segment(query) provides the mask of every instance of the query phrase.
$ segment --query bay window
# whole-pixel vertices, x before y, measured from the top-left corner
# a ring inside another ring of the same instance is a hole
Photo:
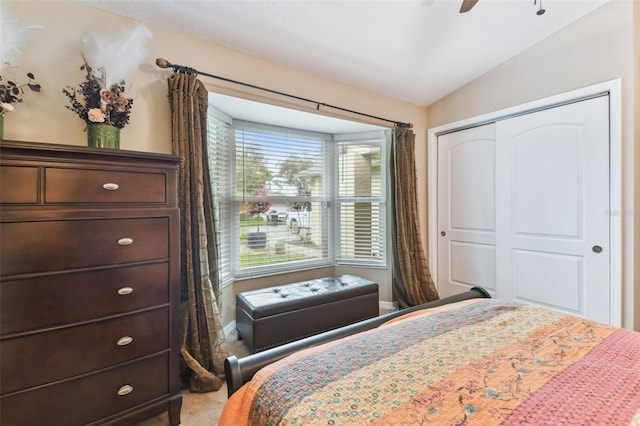
[[[345,134],[305,130],[268,124],[268,116],[260,123],[234,119],[210,104],[208,125],[210,166],[217,225],[221,282],[338,264],[373,267],[386,266],[385,241],[386,134],[384,130]]]

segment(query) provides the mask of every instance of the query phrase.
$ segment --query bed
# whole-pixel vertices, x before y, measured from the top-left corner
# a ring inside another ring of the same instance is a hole
[[[230,356],[225,363],[229,397],[218,424],[224,426],[288,424],[293,425],[375,424],[380,425],[640,425],[640,333],[600,324],[545,308],[493,299],[482,289],[475,288],[463,294],[369,320],[239,359]]]

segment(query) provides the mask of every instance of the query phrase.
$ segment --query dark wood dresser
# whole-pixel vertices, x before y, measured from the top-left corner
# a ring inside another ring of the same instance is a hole
[[[36,143],[1,141],[0,150],[0,422],[3,426],[26,425],[77,425],[132,424],[168,410],[171,425],[179,425],[182,400],[179,378],[180,293],[179,214],[177,206],[177,173],[180,156]]]

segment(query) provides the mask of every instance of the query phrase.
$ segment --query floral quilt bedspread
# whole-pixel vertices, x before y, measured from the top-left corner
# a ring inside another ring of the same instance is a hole
[[[220,420],[220,425],[405,425],[640,425],[640,333],[599,324],[551,310],[490,299],[476,299],[440,309],[411,314],[372,330],[294,354],[263,369],[229,399]]]

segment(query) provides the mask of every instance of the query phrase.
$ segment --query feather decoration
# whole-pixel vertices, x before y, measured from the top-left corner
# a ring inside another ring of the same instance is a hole
[[[141,64],[146,54],[146,41],[152,37],[152,33],[143,25],[139,25],[130,30],[125,30],[119,38],[111,38],[104,35],[88,34],[83,39],[84,48],[83,55],[89,65],[95,70],[100,70],[104,72],[104,88],[111,88],[113,85],[125,80],[128,74]]]
[[[13,63],[14,59],[21,53],[21,49],[28,39],[30,30],[42,28],[41,26],[23,26],[17,21],[10,19],[4,9],[0,11],[0,72]]]

